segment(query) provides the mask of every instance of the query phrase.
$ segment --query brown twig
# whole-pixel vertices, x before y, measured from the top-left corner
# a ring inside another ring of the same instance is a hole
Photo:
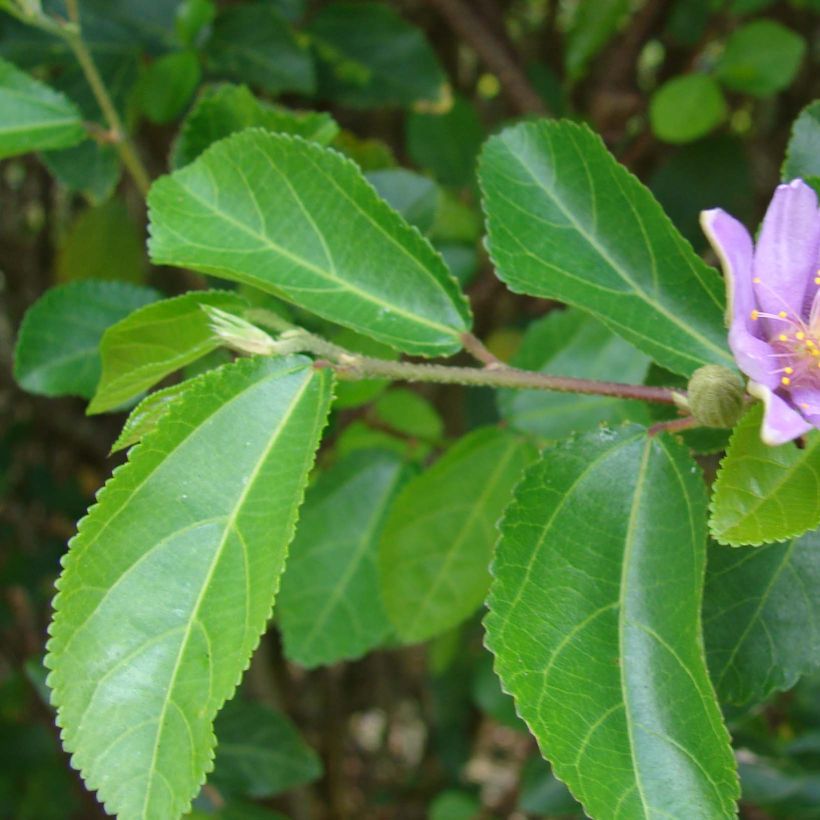
[[[523,70],[493,30],[489,28],[464,0],[426,0],[427,4],[435,8],[446,20],[452,30],[466,43],[471,46],[479,57],[498,78],[502,91],[520,115],[530,114],[548,115],[549,111],[543,100],[533,87]]]

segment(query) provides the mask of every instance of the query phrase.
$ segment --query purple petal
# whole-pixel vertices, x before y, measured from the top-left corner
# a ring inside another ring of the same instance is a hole
[[[806,421],[800,413],[790,407],[788,403],[766,387],[753,381],[748,383],[748,391],[763,401],[765,409],[763,422],[761,428],[761,438],[765,444],[772,446],[781,445],[798,437],[813,429],[813,425]]]
[[[755,285],[758,305],[763,311],[774,314],[786,310],[789,314],[805,318],[817,288],[813,281],[820,261],[820,213],[816,195],[813,189],[799,178],[788,184],[778,186],[766,213],[756,246],[754,262],[754,276],[760,278],[760,284]]]
[[[789,391],[790,397],[798,411],[815,427],[820,427],[820,388],[806,387],[791,387]]]
[[[738,365],[745,374],[764,385],[774,388],[777,383],[777,375],[772,372],[778,368],[769,358],[774,352],[770,345],[755,335],[763,326],[760,319],[753,323],[751,317],[752,311],[756,306],[752,283],[753,257],[753,247],[751,237],[743,225],[720,208],[701,212],[701,226],[720,260],[727,283],[727,310],[730,323],[729,343]]]

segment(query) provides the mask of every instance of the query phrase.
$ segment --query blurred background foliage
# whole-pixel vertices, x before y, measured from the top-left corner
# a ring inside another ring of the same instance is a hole
[[[552,313],[552,305],[512,294],[491,274],[481,242],[482,224],[474,167],[483,139],[522,116],[562,116],[588,121],[625,165],[648,185],[699,252],[706,248],[696,220],[702,208],[722,206],[753,226],[778,179],[792,124],[802,110],[800,150],[820,157],[818,86],[820,3],[816,0],[399,0],[393,2],[81,0],[83,29],[92,54],[152,176],[188,163],[212,142],[248,125],[299,133],[340,150],[360,164],[379,193],[434,243],[471,297],[478,333],[498,356],[534,369],[627,380],[664,380],[631,347],[573,311]],[[181,271],[151,268],[145,255],[145,204],[106,138],[102,114],[63,42],[5,15],[0,20],[0,57],[64,92],[100,132],[77,146],[4,161],[0,170],[0,819],[39,820],[100,817],[102,811],[67,764],[47,701],[41,660],[53,582],[76,521],[122,454],[108,455],[124,416],[85,417],[83,400],[92,394],[100,372],[96,344],[103,329],[137,305],[202,284]],[[549,771],[494,676],[477,616],[423,645],[400,647],[394,637],[361,660],[307,670],[286,658],[276,626],[266,636],[244,682],[242,697],[219,718],[217,768],[195,804],[193,816],[232,818],[460,818],[581,816],[579,807]],[[319,465],[325,468],[373,446],[398,454],[411,472],[434,460],[458,435],[496,420],[546,440],[623,415],[623,407],[597,398],[576,408],[568,397],[436,387],[392,387],[374,381],[343,384]],[[820,818],[820,680],[819,674],[763,705],[726,713],[738,748],[746,818]],[[61,346],[63,370],[31,370],[23,393],[11,379],[14,340],[26,309],[55,284],[64,286],[48,298],[79,300],[72,325],[43,333],[42,345]],[[383,356],[396,355],[376,343],[279,304],[276,309],[356,350]],[[189,368],[187,373],[220,364],[226,354],[214,353]],[[723,446],[714,436],[699,449],[707,453]],[[250,290],[245,297],[272,306]]]

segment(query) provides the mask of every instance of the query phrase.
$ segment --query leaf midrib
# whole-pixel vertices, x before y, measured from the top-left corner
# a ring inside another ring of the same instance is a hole
[[[628,285],[648,304],[654,306],[656,310],[673,324],[679,327],[687,336],[696,338],[706,347],[718,353],[723,360],[729,358],[727,352],[706,337],[693,331],[691,327],[682,322],[661,303],[650,299],[645,290],[611,257],[606,249],[600,245],[596,238],[585,231],[572,213],[565,208],[559,198],[552,193],[540,180],[531,167],[524,161],[523,157],[517,155],[512,152],[504,141],[499,139],[507,153],[532,179],[538,188],[542,190],[549,200],[555,204],[569,222],[578,232],[599,254],[611,267],[622,280]],[[711,297],[704,288],[705,293]]]
[[[208,211],[229,223],[273,252],[310,271],[320,278],[364,300],[403,317],[413,323],[423,325],[457,339],[460,333],[453,328],[431,320],[385,301],[355,285],[348,280],[342,279],[277,244],[266,234],[261,234],[251,228],[196,194],[192,189],[177,181],[178,185],[196,202]],[[411,256],[421,270],[429,274],[426,268],[421,261]],[[439,287],[440,292],[444,293],[447,302],[455,309],[452,298]],[[287,293],[288,286],[286,282],[275,285]],[[282,176],[281,172],[271,161],[271,165],[276,173]],[[164,258],[170,262],[174,257],[170,256]],[[191,242],[186,237],[182,236],[184,241]],[[323,174],[324,178],[329,179],[328,174]],[[368,222],[376,224],[368,217]],[[438,284],[434,276],[432,280]]]
[[[202,583],[201,588],[190,614],[167,688],[157,724],[156,738],[149,767],[147,773],[149,785],[146,789],[142,813],[145,820],[150,820],[147,811],[153,791],[153,779],[156,773],[156,761],[168,706],[171,702],[176,680],[190,637],[193,624],[198,621],[199,611],[230,534],[234,531],[238,515],[244,504],[246,498],[254,487],[259,473],[301,401],[312,381],[312,374],[308,372],[302,385],[293,397],[287,412],[281,419],[264,450],[260,455],[226,522],[222,537],[216,549],[207,574]],[[246,546],[243,538],[239,537],[243,551],[247,562]],[[214,660],[209,656],[209,669]]]

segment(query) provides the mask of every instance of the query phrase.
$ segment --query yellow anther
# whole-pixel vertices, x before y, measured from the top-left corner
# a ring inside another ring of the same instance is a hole
[[[783,376],[785,377],[782,377],[781,382],[784,386],[789,386],[791,383],[791,379],[787,377]]]
[[[795,334],[795,338],[801,341],[806,338],[805,337],[805,333],[801,331],[800,331]]]
[[[820,276],[816,276],[814,280],[814,283],[818,285],[820,285]]]
[[[785,342],[788,341],[788,336],[785,334],[780,334],[778,337],[778,338],[781,342]]]
[[[783,319],[787,318],[788,314],[786,311],[781,311],[778,313],[778,317],[782,319]]]
[[[815,348],[816,344],[812,339],[808,339],[806,342],[806,346],[809,348]]]
[[[801,403],[800,406],[804,409],[809,409],[809,404],[805,403]]]
[[[760,284],[761,282],[761,281],[760,277],[754,277],[752,281],[755,284]]]
[[[790,375],[794,373],[794,368],[788,366],[784,368],[784,372],[788,375]]]
[[[758,320],[759,316],[759,311],[755,309],[751,311],[751,319],[754,321]]]

